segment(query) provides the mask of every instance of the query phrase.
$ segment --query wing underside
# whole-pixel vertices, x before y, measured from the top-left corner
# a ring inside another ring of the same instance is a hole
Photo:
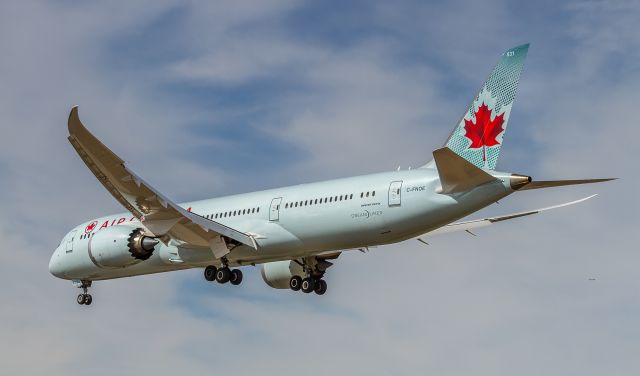
[[[77,106],[71,110],[68,123],[69,135],[68,139],[86,165],[106,189],[150,231],[155,237],[169,237],[196,247],[209,247],[218,259],[228,253],[227,243],[230,239],[253,248],[258,249],[254,238],[249,235],[214,221],[209,220],[186,210],[163,195],[130,170],[121,159],[86,129],[79,119]]]
[[[423,238],[428,236],[453,232],[464,231],[469,232],[473,230],[495,224],[504,221],[536,214],[546,211],[576,204],[583,202],[597,196],[595,193],[594,195],[570,202],[548,207],[522,212],[505,215],[474,220],[454,223],[449,224],[414,238],[416,240],[426,243]]]

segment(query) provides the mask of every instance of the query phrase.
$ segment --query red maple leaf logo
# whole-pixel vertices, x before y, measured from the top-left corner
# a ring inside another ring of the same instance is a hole
[[[504,112],[491,120],[492,111],[483,102],[475,114],[475,122],[465,119],[465,135],[471,142],[468,148],[471,149],[483,148],[483,160],[486,160],[485,147],[489,147],[498,145],[501,143],[496,139],[504,130],[502,126],[504,122]]]
[[[86,226],[85,231],[85,233],[89,233],[94,230],[98,223],[99,222],[95,221]]]

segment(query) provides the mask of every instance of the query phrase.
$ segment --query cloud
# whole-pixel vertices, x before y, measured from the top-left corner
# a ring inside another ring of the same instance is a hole
[[[8,373],[57,375],[90,371],[93,375],[185,372],[390,374],[403,373],[540,375],[551,369],[572,374],[637,374],[637,305],[636,202],[628,188],[636,182],[634,96],[638,86],[636,15],[639,9],[632,3],[590,2],[517,7],[498,1],[483,4],[359,3],[318,7],[289,1],[238,3],[153,1],[82,4],[27,1],[0,5],[0,82],[0,122],[3,132],[0,151],[0,236],[3,240],[1,333],[3,369]],[[78,103],[84,124],[156,187],[179,201],[342,176],[420,165],[440,146],[502,50],[529,40],[533,41],[499,167],[545,178],[620,176],[622,180],[606,185],[521,193],[477,214],[503,213],[557,203],[599,192],[601,196],[584,204],[482,230],[479,237],[460,235],[433,237],[430,246],[408,243],[375,248],[370,253],[343,254],[328,272],[329,293],[321,298],[271,289],[262,283],[257,268],[245,270],[246,282],[239,288],[207,284],[196,270],[95,283],[94,304],[87,309],[74,303],[76,289],[46,272],[49,255],[69,228],[89,218],[122,210],[89,173],[67,143],[65,123],[70,106]]]

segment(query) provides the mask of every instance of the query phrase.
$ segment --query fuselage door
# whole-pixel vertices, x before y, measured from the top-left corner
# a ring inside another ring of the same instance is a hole
[[[73,250],[73,244],[75,236],[76,236],[77,230],[75,230],[70,233],[69,234],[66,240],[66,253],[71,253]]]
[[[401,197],[402,181],[394,181],[390,183],[388,197],[388,204],[390,207],[393,206],[400,206],[401,204]]]
[[[282,200],[281,196],[280,198],[274,198],[271,203],[270,209],[269,220],[272,221],[278,221],[279,219],[279,213],[280,207]]]

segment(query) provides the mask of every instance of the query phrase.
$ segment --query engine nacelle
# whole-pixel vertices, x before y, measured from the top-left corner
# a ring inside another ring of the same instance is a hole
[[[114,226],[98,231],[95,235],[90,238],[88,245],[89,255],[94,263],[102,267],[111,268],[122,268],[127,267],[148,259],[153,253],[155,245],[158,244],[158,240],[144,235],[144,229],[127,226]]]
[[[292,276],[297,275],[304,278],[305,274],[303,268],[297,263],[293,261],[276,261],[278,262],[273,262],[262,264],[261,273],[262,277],[266,284],[273,288],[282,289],[289,289],[289,282]]]

